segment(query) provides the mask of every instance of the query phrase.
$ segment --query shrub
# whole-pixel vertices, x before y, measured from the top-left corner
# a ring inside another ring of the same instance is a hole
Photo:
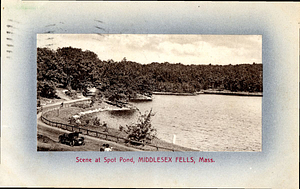
[[[154,116],[151,109],[149,113],[145,113],[141,115],[140,116],[136,124],[130,125],[126,125],[126,128],[125,128],[121,126],[119,128],[120,131],[124,131],[127,135],[128,134],[127,138],[134,141],[143,142],[141,143],[147,142],[151,142],[154,137],[156,137],[156,129],[153,128],[151,124],[151,116]]]
[[[65,90],[65,94],[68,96],[73,97],[71,98],[76,97],[77,93],[76,91],[72,90],[67,90],[66,92]]]
[[[93,125],[96,126],[100,126],[101,125],[100,120],[98,117],[95,117],[93,121]]]
[[[54,83],[50,81],[38,81],[37,84],[38,98],[39,96],[49,98],[54,98],[58,97],[56,95],[56,88]]]
[[[69,124],[73,125],[82,126],[94,126],[98,127],[103,126],[101,123],[99,118],[97,117],[93,117],[92,115],[86,114],[87,115],[83,115],[77,118],[71,117],[69,117]]]

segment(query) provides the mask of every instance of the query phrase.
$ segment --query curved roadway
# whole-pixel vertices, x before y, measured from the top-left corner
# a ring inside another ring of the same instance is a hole
[[[123,145],[113,142],[85,135],[83,135],[85,139],[85,145],[81,146],[74,146],[72,147],[65,144],[61,144],[58,139],[59,135],[63,134],[64,133],[70,133],[69,131],[62,129],[50,126],[42,122],[41,118],[42,112],[41,112],[37,114],[37,123],[38,145],[38,151],[46,151],[50,150],[57,151],[99,151],[103,144],[109,144],[111,148],[112,147],[113,147],[113,151],[142,151],[137,149]],[[55,108],[61,106],[61,101],[60,103],[56,103],[43,106],[43,110],[50,108]],[[64,104],[68,104],[70,103],[82,101],[89,99],[90,98],[85,98],[81,99],[65,101],[64,100]]]

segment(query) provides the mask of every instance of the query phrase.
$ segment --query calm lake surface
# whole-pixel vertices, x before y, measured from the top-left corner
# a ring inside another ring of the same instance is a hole
[[[149,102],[144,102],[132,103],[143,113],[151,109],[156,114],[152,118],[152,126],[157,129],[158,138],[162,139],[168,142],[172,142],[174,134],[176,137],[176,144],[202,151],[261,151],[262,147],[262,97],[252,97],[202,94],[204,95],[190,96],[154,95],[153,101]],[[112,112],[100,112],[96,115],[102,120],[106,121],[109,126],[117,128],[122,125],[130,124],[136,122],[138,116],[138,112],[130,113]]]

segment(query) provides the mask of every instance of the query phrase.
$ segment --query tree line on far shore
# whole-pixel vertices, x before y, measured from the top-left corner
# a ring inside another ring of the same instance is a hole
[[[133,98],[138,94],[151,95],[153,91],[160,92],[191,93],[208,89],[251,92],[263,92],[262,79],[262,72],[263,67],[261,63],[230,65],[184,65],[180,63],[170,63],[166,62],[162,63],[153,62],[149,64],[142,64],[124,59],[120,61],[108,60],[101,60],[95,53],[87,50],[85,51],[79,48],[66,47],[53,50],[47,48],[37,48],[37,83],[38,97],[44,97],[51,98],[55,97],[55,88],[60,87],[82,92],[86,92],[89,87],[96,87],[99,91],[98,95],[103,96],[112,100],[119,100]]]

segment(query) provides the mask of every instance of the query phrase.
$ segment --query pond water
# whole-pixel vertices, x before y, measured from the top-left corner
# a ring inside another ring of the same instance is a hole
[[[190,96],[154,95],[153,101],[133,103],[142,113],[152,110],[155,114],[152,118],[152,126],[157,129],[157,137],[168,142],[172,142],[175,134],[176,136],[176,144],[202,151],[261,151],[262,147],[262,97],[233,96],[225,95],[220,95],[202,94],[204,95]],[[136,122],[139,115],[138,112],[100,112],[96,114],[102,121],[106,121],[110,127],[119,128],[120,125],[124,126]]]

